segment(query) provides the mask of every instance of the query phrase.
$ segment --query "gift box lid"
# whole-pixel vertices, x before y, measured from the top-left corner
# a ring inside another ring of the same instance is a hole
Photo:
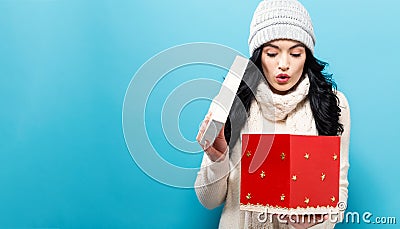
[[[249,60],[245,58],[237,55],[223,82],[219,92],[216,97],[212,101],[208,111],[211,115],[210,120],[205,128],[204,133],[200,140],[200,144],[205,145],[205,141],[207,141],[209,145],[212,145],[216,137],[225,123],[232,106],[235,97],[238,89],[241,82],[246,69],[248,65]]]

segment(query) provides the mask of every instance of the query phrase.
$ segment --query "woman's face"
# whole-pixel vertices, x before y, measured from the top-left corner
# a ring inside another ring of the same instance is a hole
[[[279,94],[285,94],[296,85],[300,80],[302,75],[305,62],[306,58],[306,54],[305,47],[302,43],[296,41],[290,40],[282,40],[269,41],[264,47],[261,54],[263,72],[270,87],[273,92]]]

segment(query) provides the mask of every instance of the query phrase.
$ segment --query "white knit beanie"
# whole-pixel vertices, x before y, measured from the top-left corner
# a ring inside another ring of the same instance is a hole
[[[248,39],[250,55],[252,55],[255,50],[262,45],[270,41],[278,39],[289,39],[301,42],[313,52],[314,52],[315,38],[312,22],[308,12],[302,4],[296,0],[263,0],[258,6],[255,12],[251,23],[250,30],[249,41]]]

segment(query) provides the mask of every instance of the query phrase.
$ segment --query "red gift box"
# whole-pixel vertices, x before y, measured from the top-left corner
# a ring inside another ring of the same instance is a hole
[[[340,136],[309,136],[282,134],[242,134],[242,143],[241,180],[240,209],[253,211],[283,214],[291,214],[296,213],[311,214],[315,213],[324,214],[335,208],[338,202],[339,194],[340,148]]]

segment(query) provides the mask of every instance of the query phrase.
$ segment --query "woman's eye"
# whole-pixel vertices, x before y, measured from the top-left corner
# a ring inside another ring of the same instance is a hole
[[[278,55],[275,53],[267,53],[268,58],[269,57],[274,57]]]
[[[292,53],[291,55],[294,57],[300,57],[302,55],[299,53]]]

